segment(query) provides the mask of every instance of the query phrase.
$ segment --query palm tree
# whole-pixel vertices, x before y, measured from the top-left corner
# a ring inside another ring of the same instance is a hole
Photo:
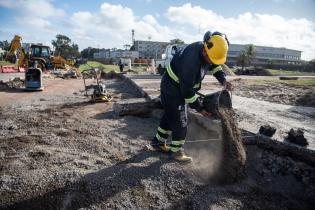
[[[245,49],[241,51],[238,58],[238,62],[242,65],[242,71],[244,71],[245,66],[250,65],[254,59],[255,57],[255,46],[253,44],[249,44]]]

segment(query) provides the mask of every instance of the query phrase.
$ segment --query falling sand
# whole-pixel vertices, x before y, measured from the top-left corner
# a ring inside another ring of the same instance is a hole
[[[222,145],[223,143],[222,161],[220,165],[219,174],[222,179],[219,180],[226,183],[230,183],[235,182],[241,179],[245,175],[246,153],[242,143],[240,132],[237,126],[237,122],[235,118],[235,113],[233,109],[225,108],[218,108],[218,112],[221,119],[223,135],[222,138],[223,138]]]
[[[205,182],[231,183],[236,182],[242,178],[245,174],[246,153],[242,143],[240,134],[235,117],[235,114],[232,108],[218,108],[217,114],[221,120],[219,127],[222,127],[220,136],[213,130],[214,128],[209,119],[201,117],[196,117],[196,115],[192,115],[190,116],[187,136],[189,141],[187,145],[186,144],[187,153],[193,157],[193,171],[194,173],[200,181]],[[195,140],[197,142],[191,142]]]

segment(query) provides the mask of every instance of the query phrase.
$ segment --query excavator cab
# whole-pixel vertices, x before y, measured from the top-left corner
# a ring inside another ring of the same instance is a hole
[[[48,46],[40,45],[31,45],[30,60],[33,61],[37,61],[37,62],[39,66],[42,70],[49,69],[53,69],[53,65],[52,65],[50,48]]]

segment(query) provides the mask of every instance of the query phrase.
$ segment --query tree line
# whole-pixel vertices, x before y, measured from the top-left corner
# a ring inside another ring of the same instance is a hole
[[[89,59],[93,59],[93,54],[100,51],[105,49],[103,49],[90,47],[83,49],[80,53],[78,44],[75,44],[67,35],[57,34],[55,38],[51,43],[52,43],[55,56],[60,55],[66,59],[81,58]],[[256,56],[255,47],[252,43],[242,50],[238,57],[237,62],[238,60],[238,65],[242,67],[242,70],[244,70],[246,66],[250,66]],[[305,70],[310,70],[315,71],[315,58],[307,63]],[[0,41],[0,48],[7,51],[10,47],[10,43],[6,40],[4,41]],[[124,45],[125,50],[133,50],[133,46],[128,45]],[[181,39],[175,39],[171,41],[174,43],[184,43]],[[270,65],[272,66],[272,61],[270,61]]]

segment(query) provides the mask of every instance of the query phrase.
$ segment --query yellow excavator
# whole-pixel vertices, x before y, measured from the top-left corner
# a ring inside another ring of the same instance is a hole
[[[43,90],[42,79],[42,72],[51,69],[55,69],[60,68],[65,69],[66,65],[68,65],[74,69],[74,63],[66,60],[60,56],[52,56],[49,46],[40,45],[32,44],[30,48],[30,52],[26,52],[26,50],[22,47],[21,42],[22,38],[16,34],[11,42],[9,49],[6,55],[5,60],[15,63],[17,58],[18,60],[17,64],[18,68],[22,67],[25,68],[25,86],[26,90]],[[75,68],[77,75],[79,71]]]
[[[15,63],[16,59],[18,59],[18,67],[22,67],[27,68],[35,65],[33,64],[37,62],[37,67],[41,69],[43,71],[51,69],[65,69],[67,65],[71,67],[75,67],[75,62],[71,60],[67,60],[65,59],[61,56],[60,55],[56,56],[52,56],[52,54],[49,46],[40,45],[32,44],[30,48],[30,52],[26,52],[26,50],[21,46],[21,42],[22,38],[16,34],[11,42],[11,43],[5,59],[14,63]]]

